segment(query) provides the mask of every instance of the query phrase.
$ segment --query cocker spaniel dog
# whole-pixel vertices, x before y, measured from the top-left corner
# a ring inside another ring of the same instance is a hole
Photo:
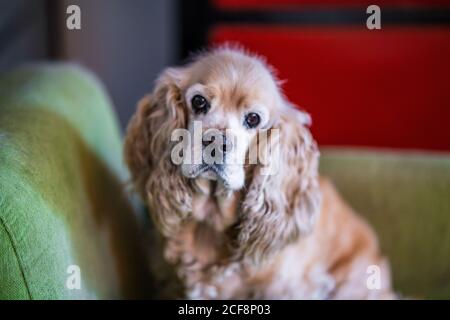
[[[318,175],[319,150],[308,128],[309,115],[293,106],[282,93],[280,86],[269,66],[260,58],[234,48],[219,48],[200,55],[186,66],[166,69],[158,79],[154,91],[139,102],[137,110],[128,127],[125,142],[125,160],[130,170],[132,185],[148,205],[154,228],[151,244],[151,264],[159,297],[169,298],[230,299],[368,299],[392,298],[388,263],[380,253],[374,232],[341,198],[331,183]],[[371,267],[380,273],[379,285],[370,286]]]

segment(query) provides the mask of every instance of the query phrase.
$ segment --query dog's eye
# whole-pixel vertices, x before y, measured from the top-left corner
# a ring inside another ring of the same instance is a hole
[[[195,95],[192,99],[191,101],[192,107],[195,113],[205,113],[209,110],[210,106],[210,105],[206,99],[203,96],[199,95]]]
[[[246,115],[245,121],[245,125],[249,128],[254,128],[259,125],[260,121],[261,121],[260,117],[257,113],[251,112]]]

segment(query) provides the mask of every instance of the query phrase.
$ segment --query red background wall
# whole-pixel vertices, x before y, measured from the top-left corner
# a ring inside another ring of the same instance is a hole
[[[266,26],[219,25],[210,30],[210,43],[217,44],[229,41],[241,43],[247,48],[268,58],[268,62],[277,69],[279,78],[287,81],[283,87],[290,100],[310,113],[313,119],[312,131],[321,145],[348,145],[443,150],[450,150],[450,26],[382,26],[382,30],[371,31],[362,26]],[[222,7],[237,2],[232,0],[215,1]],[[267,5],[274,1],[267,0],[261,3]],[[255,1],[247,0],[248,4],[254,5]]]

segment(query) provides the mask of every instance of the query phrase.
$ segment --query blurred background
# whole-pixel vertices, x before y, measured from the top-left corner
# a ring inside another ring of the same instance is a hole
[[[189,0],[132,0],[71,0],[0,0],[0,72],[4,72],[24,63],[47,60],[70,60],[81,64],[92,70],[102,79],[111,95],[123,129],[134,111],[137,100],[152,89],[154,79],[162,69],[169,65],[183,63],[189,55],[209,46],[227,42],[239,43],[254,52],[267,57],[269,63],[277,69],[279,78],[286,81],[284,88],[287,95],[294,103],[311,113],[313,120],[312,130],[320,145],[347,145],[407,149],[450,150],[450,1],[428,0],[381,0],[376,2],[360,0]],[[67,6],[77,4],[81,10],[81,30],[68,30],[66,26]],[[366,9],[372,3],[381,7],[381,30],[370,30],[365,26],[368,15]]]

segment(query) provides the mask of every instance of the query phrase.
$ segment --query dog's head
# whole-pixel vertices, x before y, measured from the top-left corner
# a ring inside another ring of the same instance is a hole
[[[291,105],[282,94],[278,82],[268,66],[261,59],[238,50],[223,48],[202,55],[185,67],[166,69],[158,79],[153,94],[142,99],[128,129],[125,144],[125,155],[135,186],[142,196],[148,200],[156,212],[155,216],[165,234],[176,232],[176,228],[190,213],[193,181],[199,178],[215,180],[224,188],[230,190],[245,190],[246,195],[242,204],[238,240],[242,251],[256,258],[289,241],[310,228],[318,206],[317,175],[318,150],[307,128],[309,116]]]

